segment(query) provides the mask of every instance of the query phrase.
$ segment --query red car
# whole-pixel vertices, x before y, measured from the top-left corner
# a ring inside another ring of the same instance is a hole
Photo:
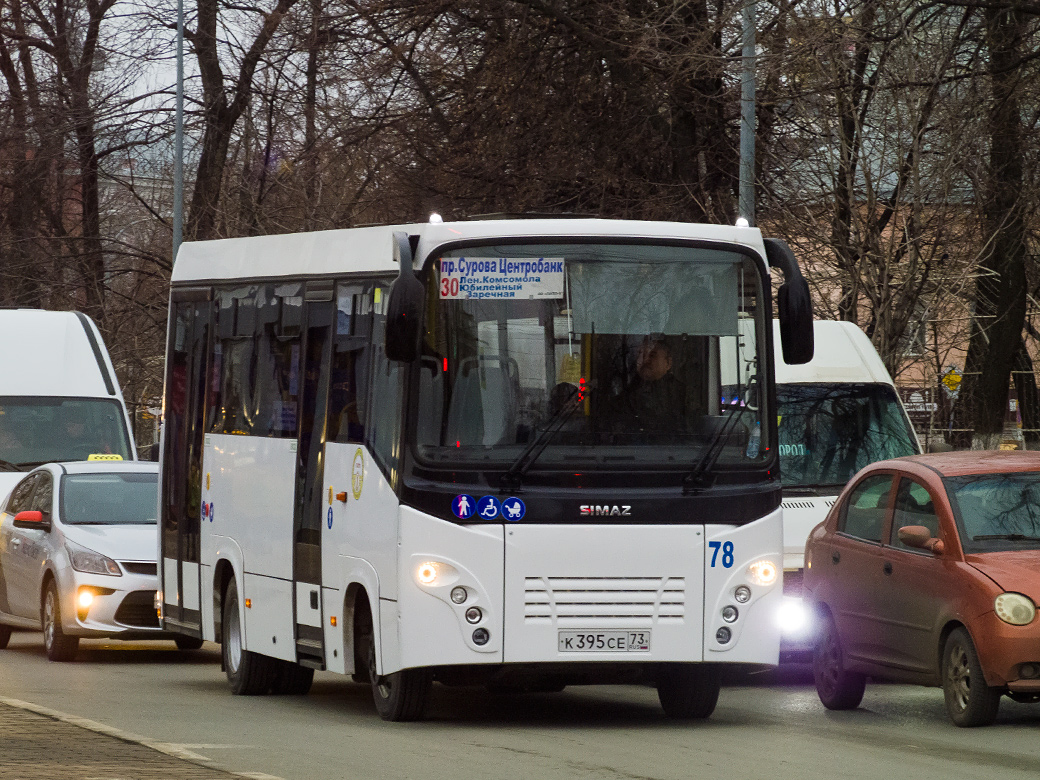
[[[957,726],[988,725],[995,720],[1002,695],[1021,702],[1040,702],[1040,626],[1035,605],[1040,601],[1040,452],[969,451],[915,456],[877,462],[861,470],[843,491],[823,523],[813,529],[806,546],[805,594],[819,621],[813,659],[814,680],[821,700],[829,709],[851,709],[860,705],[867,677],[943,687],[948,714]]]

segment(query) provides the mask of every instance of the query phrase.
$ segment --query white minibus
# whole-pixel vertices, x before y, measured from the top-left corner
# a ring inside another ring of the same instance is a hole
[[[95,323],[83,313],[27,309],[0,309],[0,499],[7,494],[26,472],[44,463],[99,458],[137,459],[128,415],[111,359]]]
[[[389,721],[421,718],[432,682],[554,691],[578,683],[630,682],[656,685],[663,709],[673,717],[708,717],[716,705],[723,664],[777,664],[782,536],[773,385],[770,265],[785,274],[778,302],[789,360],[808,360],[812,353],[811,309],[805,282],[787,246],[746,227],[580,219],[519,219],[420,224],[184,243],[172,274],[160,479],[160,603],[164,628],[222,644],[225,671],[235,694],[307,693],[316,668],[370,683],[378,714]]]
[[[881,358],[861,328],[850,321],[814,321],[814,357],[808,363],[797,365],[786,364],[780,351],[776,351],[776,385],[784,527],[784,588],[782,657],[801,661],[811,649],[812,625],[810,616],[802,609],[801,592],[805,545],[810,531],[823,520],[841,490],[856,472],[874,461],[921,453],[920,445],[893,382]]]

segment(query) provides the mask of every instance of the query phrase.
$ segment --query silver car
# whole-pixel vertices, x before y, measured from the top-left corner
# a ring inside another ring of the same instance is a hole
[[[6,647],[13,628],[42,630],[47,657],[54,661],[73,660],[81,637],[132,639],[175,639],[180,649],[197,649],[202,640],[162,633],[155,606],[157,583],[157,464],[111,460],[43,465],[30,472],[14,488],[0,510],[0,649]]]

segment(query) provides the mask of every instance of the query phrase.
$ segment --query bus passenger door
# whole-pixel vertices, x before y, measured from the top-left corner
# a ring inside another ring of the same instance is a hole
[[[211,290],[175,290],[169,337],[165,399],[165,414],[161,463],[160,582],[163,593],[163,619],[186,632],[202,637],[201,584],[200,570],[204,427],[209,372],[210,334],[213,318]]]
[[[325,518],[324,481],[324,457],[331,351],[335,309],[332,283],[312,283],[307,286],[304,317],[305,339],[302,355],[303,365],[301,387],[293,534],[294,540],[293,573],[294,578],[296,653],[300,663],[317,668],[324,668],[321,551],[322,524]]]

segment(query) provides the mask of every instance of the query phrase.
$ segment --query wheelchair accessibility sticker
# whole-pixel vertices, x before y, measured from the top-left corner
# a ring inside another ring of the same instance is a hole
[[[498,517],[501,510],[501,506],[498,500],[494,496],[486,495],[481,498],[477,504],[477,513],[481,519],[489,520]]]
[[[509,521],[518,521],[524,517],[526,510],[524,502],[518,498],[514,497],[510,497],[502,502],[502,515]]]

